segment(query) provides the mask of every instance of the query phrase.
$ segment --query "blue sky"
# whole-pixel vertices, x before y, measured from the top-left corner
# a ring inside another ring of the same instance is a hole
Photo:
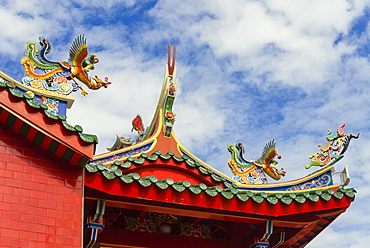
[[[130,136],[131,122],[138,112],[143,116],[145,126],[149,124],[153,114],[163,78],[164,67],[167,61],[167,43],[177,44],[177,76],[180,88],[174,107],[176,114],[175,133],[180,142],[191,152],[222,172],[231,176],[227,163],[229,156],[226,146],[237,141],[242,141],[246,148],[246,159],[258,158],[264,145],[271,137],[276,139],[277,147],[283,158],[279,163],[287,172],[286,181],[305,176],[313,170],[305,170],[303,166],[309,163],[308,156],[316,152],[318,144],[325,144],[326,129],[336,130],[343,120],[347,125],[344,130],[348,133],[361,133],[360,139],[352,141],[344,159],[335,166],[338,171],[348,164],[352,181],[350,186],[359,190],[355,201],[350,208],[307,247],[365,247],[370,241],[369,214],[366,210],[370,203],[369,173],[370,105],[370,63],[369,54],[370,48],[369,1],[318,0],[286,1],[275,0],[265,1],[246,1],[240,0],[218,1],[185,0],[181,1],[98,1],[0,0],[0,70],[20,81],[23,75],[23,68],[19,62],[25,51],[25,43],[29,40],[37,41],[40,35],[50,38],[54,50],[47,56],[53,60],[67,60],[70,43],[79,33],[86,33],[90,53],[97,53],[100,60],[94,72],[101,77],[108,76],[112,84],[108,88],[90,92],[86,98],[74,93],[75,102],[68,114],[69,123],[83,126],[85,132],[98,135],[100,142],[97,153],[101,153],[113,143],[116,134]]]

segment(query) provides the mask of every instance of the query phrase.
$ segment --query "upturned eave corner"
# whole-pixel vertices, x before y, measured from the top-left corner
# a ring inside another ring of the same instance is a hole
[[[83,166],[86,164],[86,160],[92,158],[96,147],[97,139],[95,135],[90,135],[83,133],[82,127],[78,125],[74,126],[67,123],[65,115],[49,113],[49,107],[45,104],[34,102],[35,96],[30,95],[6,78],[1,77],[0,86],[0,121],[16,132],[24,136],[25,138],[34,143],[75,165]]]

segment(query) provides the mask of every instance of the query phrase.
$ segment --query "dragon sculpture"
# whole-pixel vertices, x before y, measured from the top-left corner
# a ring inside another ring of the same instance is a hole
[[[39,50],[35,42],[28,41],[26,45],[27,49],[25,56],[21,61],[22,65],[24,66],[26,75],[36,80],[42,81],[45,83],[46,89],[54,88],[58,88],[58,84],[67,82],[72,79],[76,86],[81,89],[81,94],[85,96],[88,94],[79,84],[75,79],[77,79],[88,87],[89,89],[96,90],[102,87],[106,87],[112,82],[108,82],[108,77],[103,80],[96,76],[91,78],[89,75],[89,71],[94,69],[94,65],[100,61],[94,53],[88,57],[88,48],[84,34],[81,34],[75,37],[70,48],[68,62],[62,61],[51,61],[46,56],[51,50],[51,45],[48,39],[41,37],[39,39],[40,48]],[[35,72],[37,69],[41,74]]]
[[[360,133],[356,135],[351,134],[347,134],[343,129],[346,123],[342,122],[342,125],[337,128],[337,133],[331,135],[331,130],[329,130],[326,138],[327,142],[324,148],[322,145],[317,145],[320,147],[320,151],[310,156],[312,160],[309,164],[304,167],[308,169],[312,166],[329,166],[334,164],[344,157],[344,154],[348,148],[351,138],[357,139],[359,137]]]
[[[284,177],[286,173],[283,169],[279,170],[276,167],[277,161],[273,159],[276,157],[280,160],[281,156],[278,152],[275,147],[276,143],[274,139],[270,139],[266,144],[262,152],[262,155],[256,160],[245,160],[244,155],[245,150],[241,142],[238,142],[234,145],[228,145],[228,149],[231,154],[231,158],[228,163],[229,166],[232,170],[235,175],[233,179],[241,183],[248,184],[264,184],[269,183],[265,175],[266,174],[275,180],[279,180],[283,175]]]

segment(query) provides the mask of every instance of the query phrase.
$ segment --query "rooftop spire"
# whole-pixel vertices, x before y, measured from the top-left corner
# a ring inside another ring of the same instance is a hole
[[[174,49],[172,61],[172,66],[171,63],[171,46],[169,42],[168,44],[168,63],[167,63],[169,75],[173,75],[174,70],[175,66],[176,56],[176,45],[174,45]]]

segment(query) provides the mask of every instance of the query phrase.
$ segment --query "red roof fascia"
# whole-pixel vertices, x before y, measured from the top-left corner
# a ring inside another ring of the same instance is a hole
[[[94,151],[94,144],[86,143],[81,140],[75,133],[68,130],[63,127],[61,123],[48,117],[43,113],[42,109],[36,109],[29,106],[22,98],[16,97],[11,94],[6,90],[2,90],[0,93],[0,102],[5,108],[5,110],[10,111],[19,119],[22,119],[23,122],[26,122],[33,127],[41,131],[50,137],[58,142],[63,144],[80,153],[87,157],[92,158]],[[12,129],[16,131],[16,127],[19,125]]]
[[[345,196],[341,199],[333,198],[327,201],[321,199],[317,202],[307,201],[303,204],[294,201],[288,205],[279,201],[275,206],[266,201],[260,203],[250,200],[243,202],[235,197],[231,199],[227,199],[219,195],[212,197],[202,192],[199,194],[193,194],[186,191],[178,192],[172,188],[163,190],[153,185],[144,187],[137,183],[124,184],[120,179],[108,180],[99,173],[85,173],[85,186],[92,188],[110,195],[136,199],[142,199],[152,201],[150,204],[155,205],[155,202],[162,203],[181,204],[179,205],[199,207],[217,211],[225,211],[244,214],[251,213],[255,216],[257,215],[275,217],[281,217],[307,213],[315,215],[322,213],[332,212],[338,210],[344,210],[349,206],[353,199],[349,197]],[[92,195],[87,195],[87,197],[95,197]]]

